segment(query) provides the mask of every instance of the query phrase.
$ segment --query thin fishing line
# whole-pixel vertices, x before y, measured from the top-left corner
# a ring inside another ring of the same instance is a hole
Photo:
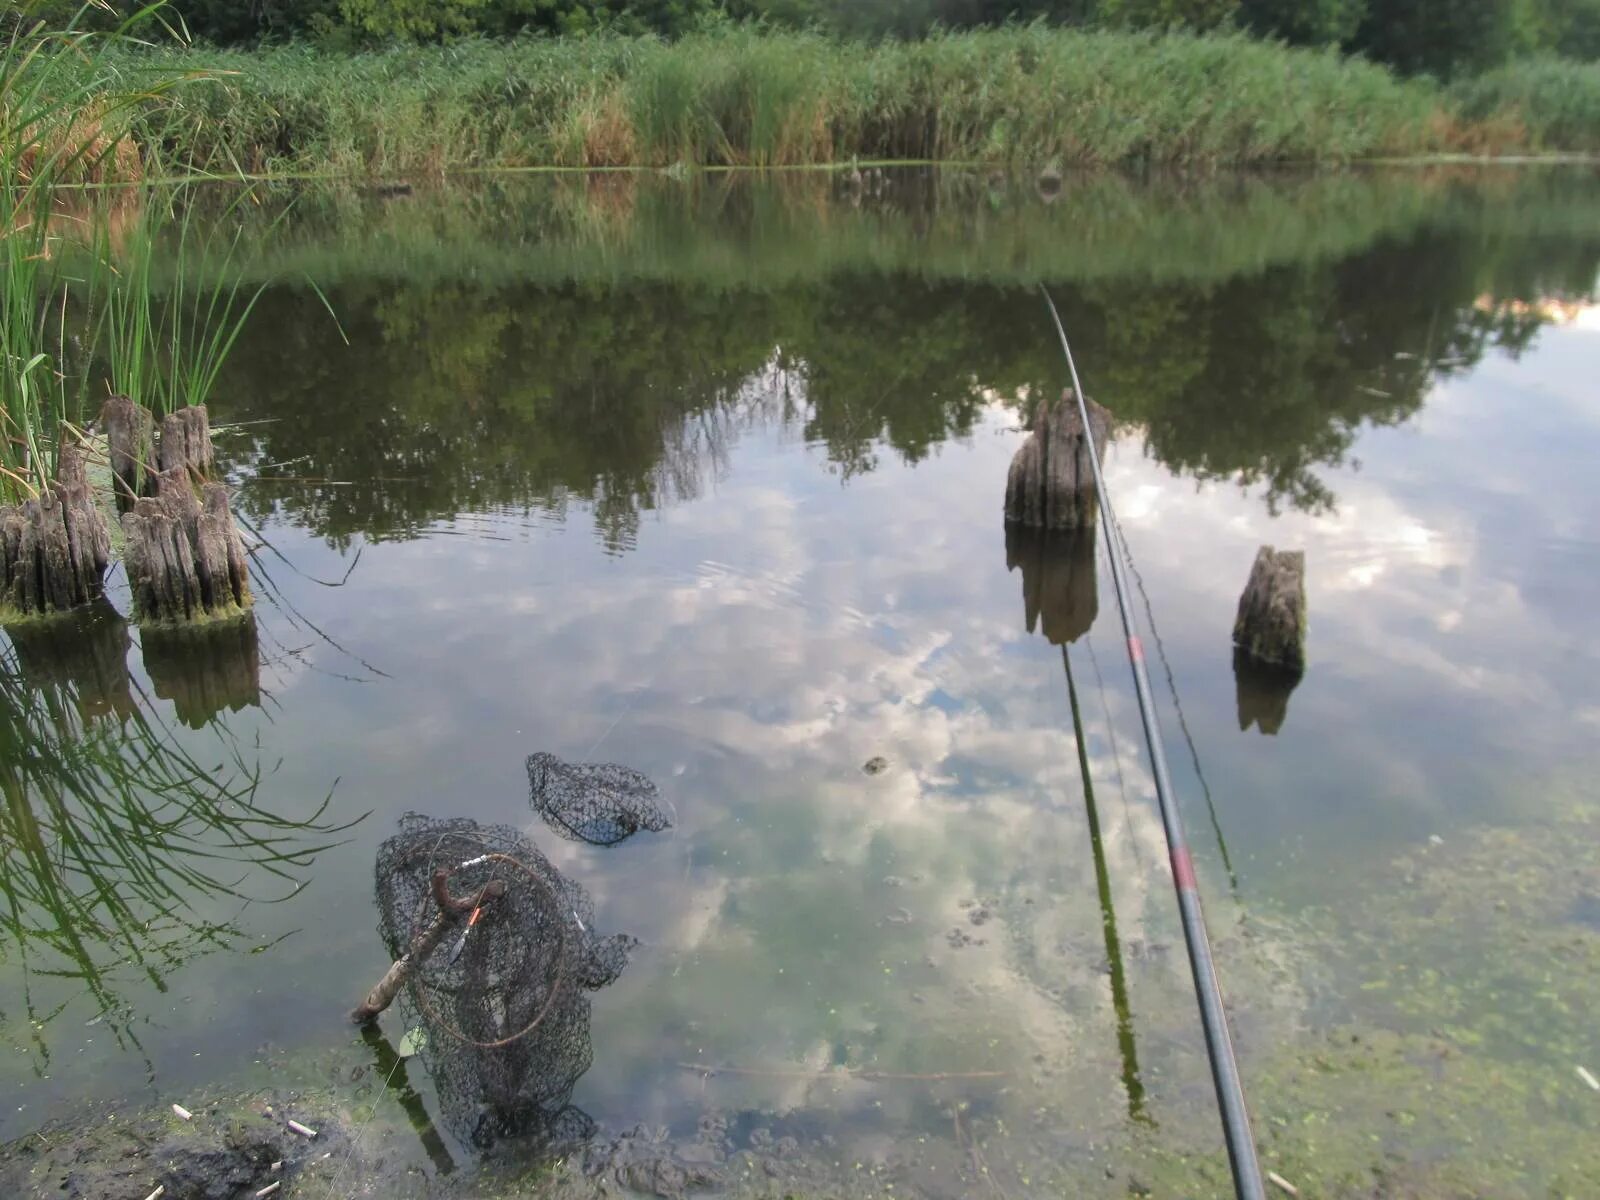
[[[1109,707],[1109,701],[1090,635],[1086,634],[1084,640],[1091,662],[1106,721],[1106,729],[1124,813],[1125,824],[1129,832],[1129,839],[1136,865],[1143,866],[1142,854],[1139,847],[1139,840],[1133,828],[1131,812],[1114,724]]]
[[[372,1108],[366,1118],[358,1128],[345,1157],[342,1161],[330,1184],[327,1196],[331,1199],[335,1194],[339,1181],[353,1158],[367,1127],[376,1115],[379,1100],[387,1094],[394,1075],[406,1059],[396,1051],[396,1060],[384,1082],[382,1089],[374,1100]]]
[[[1196,742],[1189,728],[1179,695],[1174,674],[1153,614],[1153,608],[1141,573],[1134,562],[1119,520],[1113,514],[1124,559],[1143,602],[1147,623],[1158,652],[1182,734],[1188,748],[1195,774],[1202,790],[1222,862],[1229,878],[1231,890],[1237,896],[1239,885],[1237,872],[1233,866],[1212,793],[1202,767]]]
[[[638,699],[649,688],[648,684],[636,690],[622,710],[614,718],[609,726],[581,757],[587,761],[609,737],[623,718],[629,714],[636,704]]]
[[[1200,902],[1194,868],[1172,787],[1141,644],[1134,629],[1122,563],[1115,552],[1109,554],[1116,597],[1168,847],[1174,884],[1237,1200],[1265,1200],[1265,1193],[1244,1095]],[[1040,285],[1069,367],[1108,548],[1115,547],[1118,533],[1099,462],[1098,449],[1077,367],[1060,316],[1047,289]]]

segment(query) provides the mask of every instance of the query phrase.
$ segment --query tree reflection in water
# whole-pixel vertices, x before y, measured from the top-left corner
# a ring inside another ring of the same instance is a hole
[[[1573,197],[1543,176],[1520,176],[1528,202],[1511,228],[1470,188],[1458,205],[1446,185],[1342,180],[1324,221],[1305,223],[1307,185],[1286,183],[1276,209],[1267,184],[1188,193],[1100,183],[1080,199],[1121,214],[1141,235],[1095,257],[1086,229],[1112,233],[1087,209],[1065,227],[1030,210],[982,220],[962,195],[930,185],[872,213],[842,213],[822,195],[809,210],[754,182],[676,197],[641,183],[637,202],[589,225],[572,212],[544,216],[552,241],[492,237],[510,218],[453,194],[418,199],[379,222],[410,258],[398,263],[364,224],[345,231],[370,248],[364,261],[344,242],[292,247],[284,265],[302,265],[329,288],[339,327],[310,287],[271,287],[227,368],[225,421],[257,421],[227,445],[246,514],[289,519],[333,543],[412,537],[461,513],[501,509],[562,521],[577,503],[613,553],[633,547],[643,514],[697,496],[726,470],[730,445],[752,425],[794,430],[845,480],[871,471],[888,455],[914,462],[974,430],[984,409],[1058,391],[1063,367],[1034,285],[1048,281],[1082,360],[1093,365],[1096,397],[1169,469],[1200,481],[1228,480],[1259,494],[1271,509],[1331,510],[1337,503],[1325,470],[1343,464],[1362,427],[1409,421],[1435,385],[1497,349],[1517,355],[1558,310],[1543,300],[1590,298],[1600,257],[1600,237],[1536,232],[1569,221]],[[1028,256],[976,255],[962,237],[998,242],[1031,230]],[[1183,249],[1180,238],[1204,201],[1206,242]],[[1270,213],[1298,215],[1301,226],[1260,229]]]

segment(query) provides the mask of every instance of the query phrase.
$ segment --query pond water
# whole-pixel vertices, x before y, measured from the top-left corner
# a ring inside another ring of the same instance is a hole
[[[1059,196],[998,179],[908,172],[854,189],[834,177],[550,178],[379,194],[330,190],[252,207],[239,264],[267,287],[211,405],[226,473],[256,549],[255,629],[197,646],[142,638],[105,613],[65,640],[19,635],[3,670],[11,755],[63,762],[105,794],[98,886],[86,886],[52,823],[37,852],[6,844],[0,980],[0,1141],[112,1099],[168,1102],[302,1060],[372,1062],[345,1017],[390,961],[377,927],[373,858],[407,812],[514,826],[592,899],[598,930],[639,939],[625,970],[592,996],[592,1061],[571,1100],[606,1131],[648,1122],[685,1137],[717,1113],[741,1146],[759,1129],[791,1138],[821,1191],[903,1195],[1226,1194],[1219,1130],[1102,542],[1007,541],[1000,502],[1027,411],[1066,382],[1039,283],[1059,305],[1090,393],[1115,416],[1105,472],[1139,580],[1135,598],[1266,1165],[1317,1194],[1582,1195],[1595,1184],[1600,1061],[1600,805],[1592,602],[1600,551],[1600,404],[1600,176],[1578,169],[1068,183]],[[530,809],[526,758],[623,763],[656,781],[672,827],[601,848],[559,836]],[[1234,671],[1231,621],[1257,547],[1307,552],[1311,666],[1292,692]],[[444,1133],[412,1148],[430,1172],[474,1157],[424,1070],[410,1069],[413,1098]],[[233,792],[174,816],[196,787],[179,756]],[[7,793],[13,823],[38,797]]]

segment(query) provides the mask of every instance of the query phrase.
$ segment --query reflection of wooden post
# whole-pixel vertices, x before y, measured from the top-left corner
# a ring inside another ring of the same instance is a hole
[[[1290,697],[1301,678],[1301,673],[1256,662],[1245,651],[1235,648],[1233,662],[1236,684],[1236,702],[1239,727],[1242,732],[1255,724],[1263,735],[1276,736],[1286,719]]]
[[[1276,551],[1272,546],[1262,546],[1258,551],[1249,580],[1239,603],[1233,635],[1233,642],[1250,660],[1297,675],[1304,670],[1307,609],[1305,586],[1305,557],[1302,551]]]
[[[260,704],[260,665],[258,635],[254,614],[248,611],[237,619],[189,624],[151,623],[140,632],[144,664],[157,697],[173,700],[177,717],[191,728],[200,729],[223,710],[237,711]]]
[[[1007,481],[1005,516],[1007,523],[1048,530],[1074,529],[1094,524],[1097,512],[1092,468],[1083,426],[1074,394],[1069,389],[1053,404],[1041,403],[1034,416],[1032,433],[1013,458]],[[1110,414],[1098,404],[1086,399],[1095,444],[1102,459],[1110,428]]]
[[[85,722],[104,716],[126,717],[135,711],[127,660],[130,641],[127,623],[103,595],[90,605],[51,621],[23,621],[6,630],[15,652],[19,674],[30,687],[40,692],[55,691],[71,697]]]
[[[1095,528],[1092,524],[1073,530],[1052,533],[1009,524],[1006,529],[1007,570],[1021,569],[1026,629],[1032,634],[1037,627],[1053,646],[1074,642],[1090,630],[1098,614]]]

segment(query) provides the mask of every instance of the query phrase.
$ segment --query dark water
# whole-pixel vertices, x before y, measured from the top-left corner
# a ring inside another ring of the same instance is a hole
[[[857,197],[826,179],[527,181],[438,194],[306,196],[281,223],[248,230],[246,269],[272,279],[212,405],[237,508],[259,540],[255,631],[198,645],[153,643],[107,617],[64,647],[18,639],[4,682],[16,753],[68,761],[67,781],[7,792],[13,831],[29,804],[69,812],[72,780],[121,799],[98,843],[127,850],[87,889],[48,819],[38,854],[8,843],[3,884],[15,901],[0,954],[0,1137],[24,1134],[89,1098],[176,1099],[280,1060],[356,1053],[343,1015],[387,965],[372,895],[373,853],[406,811],[516,825],[593,898],[599,927],[641,939],[628,968],[593,998],[593,1061],[573,1100],[607,1129],[649,1121],[686,1133],[708,1109],[797,1135],[806,1152],[890,1195],[1029,1194],[1153,1182],[1185,1195],[1218,1190],[1216,1121],[1101,544],[1007,543],[1000,498],[1029,402],[1063,386],[1063,367],[1036,284],[1051,286],[1092,394],[1117,418],[1106,474],[1139,575],[1138,606],[1268,1165],[1327,1186],[1582,1195],[1596,1106],[1575,1067],[1600,1071],[1594,592],[1600,182],[1569,171],[1073,184],[1054,200],[994,180],[906,177]],[[674,826],[601,849],[556,836],[529,810],[525,757],[623,762],[657,781]],[[1260,543],[1307,551],[1311,668],[1292,693],[1235,671],[1229,646],[1234,606]],[[201,770],[165,786],[165,800],[213,789],[171,829],[139,816],[141,773],[176,746]],[[150,925],[140,915],[170,887],[189,907]],[[260,814],[244,839],[220,785]]]

